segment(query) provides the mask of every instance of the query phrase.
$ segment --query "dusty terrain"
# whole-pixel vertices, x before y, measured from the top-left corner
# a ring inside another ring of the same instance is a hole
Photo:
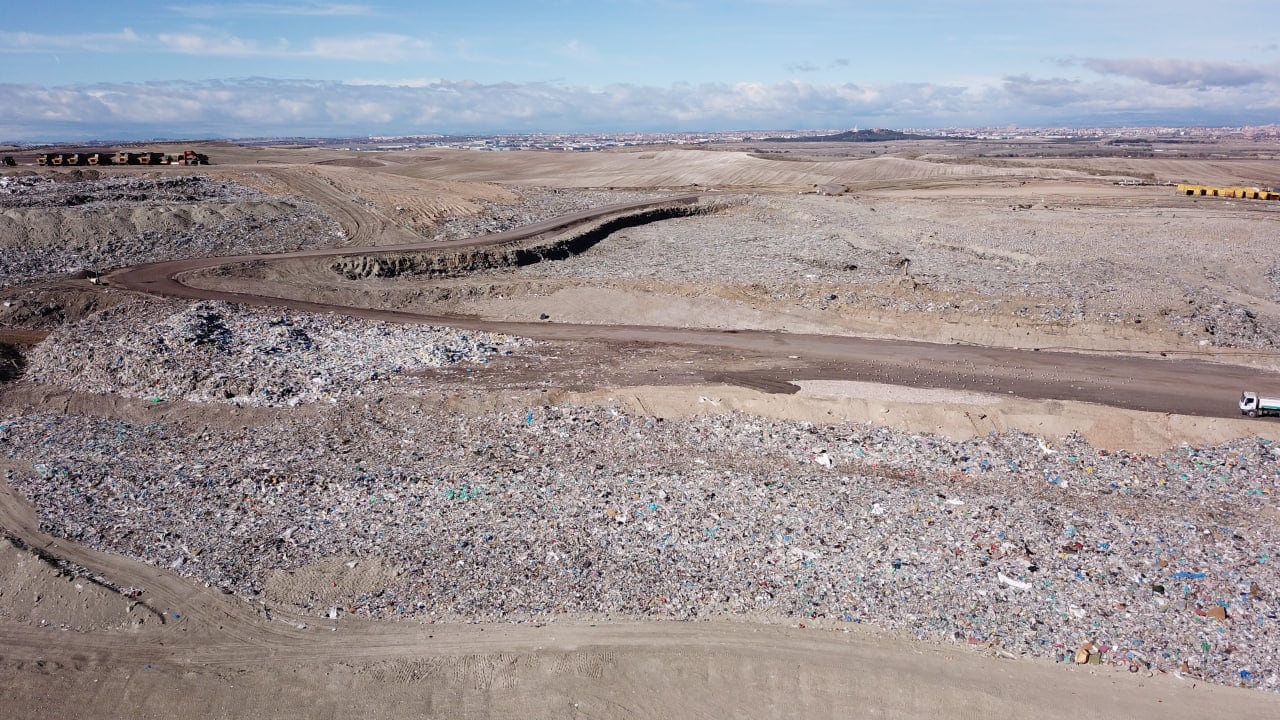
[[[1164,182],[1280,185],[1280,169],[1251,150],[1165,158],[1011,149],[1004,158],[915,142],[908,147],[733,150],[654,149],[605,153],[348,152],[316,148],[208,148],[214,167],[7,172],[1,179],[0,471],[0,695],[9,716],[147,716],[590,717],[1012,716],[1271,717],[1280,711],[1280,577],[1276,570],[1280,427],[1235,413],[1237,391],[1280,387],[1280,267],[1270,258],[1280,204],[1177,196]],[[174,267],[182,285],[141,285],[212,300],[159,300],[128,289],[124,265],[227,255],[240,260]],[[584,218],[490,245],[468,239],[575,213]],[[663,216],[622,208],[690,191],[702,196]]]

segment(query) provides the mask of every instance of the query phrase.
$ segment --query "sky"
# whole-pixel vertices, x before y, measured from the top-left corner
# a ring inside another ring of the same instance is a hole
[[[572,0],[327,2],[322,0],[236,2],[1,0],[5,9],[0,44],[0,142],[373,135],[889,128],[1227,126],[1280,123],[1280,21],[1274,1],[1102,0],[930,0],[861,2],[832,0]]]

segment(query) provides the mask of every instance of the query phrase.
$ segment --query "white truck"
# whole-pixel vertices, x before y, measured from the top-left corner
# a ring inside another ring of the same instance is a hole
[[[1280,415],[1280,399],[1261,397],[1256,393],[1247,391],[1242,393],[1238,404],[1241,414],[1251,417],[1270,415]]]

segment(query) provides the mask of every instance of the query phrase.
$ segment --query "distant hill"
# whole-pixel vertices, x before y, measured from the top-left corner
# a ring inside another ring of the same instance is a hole
[[[830,135],[777,138],[763,138],[764,142],[876,142],[902,140],[917,140],[930,139],[927,137],[893,130],[881,129],[869,129],[865,130],[847,131]]]

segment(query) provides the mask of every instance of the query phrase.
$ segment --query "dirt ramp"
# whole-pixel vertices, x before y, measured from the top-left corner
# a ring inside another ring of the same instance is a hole
[[[82,578],[71,577],[53,567],[36,555],[16,546],[6,538],[0,537],[0,635],[5,621],[44,628],[80,631],[118,629],[131,625],[130,600]]]
[[[265,588],[265,600],[268,605],[304,615],[346,614],[348,608],[359,596],[379,593],[396,582],[397,571],[390,567],[380,558],[333,557],[309,564],[292,571],[278,570],[268,576]]]
[[[16,345],[0,341],[0,383],[12,381],[20,377],[25,367],[25,359],[22,353]]]
[[[870,717],[915,718],[1079,718],[1082,697],[1087,698],[1094,718],[1273,718],[1275,699],[1263,693],[1194,684],[1171,676],[1146,677],[1109,669],[1075,672],[1048,664],[1013,663],[991,657],[830,628],[657,623],[610,628],[568,624],[526,629],[498,626],[439,627],[365,643],[347,627],[316,629],[304,656],[289,653],[238,667],[212,662],[192,662],[159,646],[150,660],[129,657],[99,663],[80,657],[50,657],[34,661],[0,658],[0,670],[10,680],[0,688],[7,718],[82,717],[85,704],[92,701],[94,718],[186,717],[191,719],[237,717],[306,718],[320,717],[399,718],[597,718],[797,718]]]
[[[460,276],[484,270],[531,265],[540,262],[566,259],[585,252],[617,231],[673,218],[710,214],[719,210],[713,206],[652,208],[607,220],[585,230],[547,239],[536,239],[524,244],[475,248],[456,253],[419,252],[342,256],[329,265],[332,271],[348,280],[411,275],[438,276]]]
[[[313,164],[325,166],[335,166],[355,168],[379,168],[385,166],[385,163],[366,158],[339,158],[335,159],[319,161]]]

